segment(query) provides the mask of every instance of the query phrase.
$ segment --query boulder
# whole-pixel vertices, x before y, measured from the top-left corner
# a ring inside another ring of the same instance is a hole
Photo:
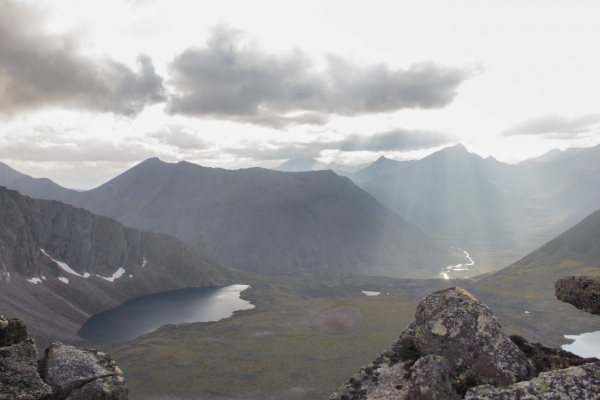
[[[596,315],[600,315],[600,276],[593,277],[587,276],[569,276],[558,280],[555,284],[555,291],[556,297],[560,300],[571,304],[579,309]]]
[[[464,399],[473,400],[491,400],[538,399],[569,400],[575,399],[582,400],[595,400],[600,398],[600,363],[593,363],[580,366],[541,373],[538,377],[528,381],[517,383],[505,388],[496,388],[489,385],[479,386],[468,391]]]
[[[52,387],[53,393],[52,399],[71,399],[118,400],[127,399],[128,390],[121,371],[111,357],[95,350],[82,350],[69,345],[65,345],[59,342],[55,342],[45,351],[45,357],[40,361],[39,370],[43,380]]]
[[[548,348],[538,343],[530,343],[520,336],[508,337],[502,330],[499,323],[488,308],[463,289],[452,287],[432,293],[420,301],[417,307],[414,323],[410,324],[395,343],[334,393],[330,400],[372,400],[459,399],[466,395],[473,399],[526,399],[599,398],[600,384],[599,361],[594,358],[584,359],[564,350]]]
[[[0,400],[47,400],[52,392],[51,388],[44,383],[37,372],[37,362],[38,352],[33,339],[27,337],[26,327],[23,321],[10,319],[0,316]]]
[[[507,385],[526,379],[529,374],[527,358],[502,330],[500,325],[488,307],[476,300],[469,292],[457,287],[452,287],[432,293],[419,302],[415,316],[414,330],[416,346],[419,352],[424,355],[434,354],[443,356],[450,361],[459,373],[469,371],[476,374],[481,382],[496,385]]]
[[[8,346],[19,343],[23,341],[28,338],[27,332],[26,325],[24,321],[17,319],[8,319],[1,315],[0,316],[0,347]]]

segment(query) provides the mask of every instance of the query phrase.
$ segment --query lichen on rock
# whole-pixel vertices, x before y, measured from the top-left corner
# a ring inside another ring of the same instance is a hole
[[[569,398],[596,399],[600,391],[600,373],[598,359],[584,359],[566,351],[548,348],[538,343],[529,343],[523,338],[516,336],[509,338],[502,330],[499,323],[488,308],[463,289],[452,287],[432,293],[419,302],[415,316],[415,322],[409,325],[396,342],[372,363],[362,369],[332,395],[331,400],[369,400],[398,399],[405,400],[428,399],[459,399],[468,394],[470,399],[506,399]],[[544,395],[536,398],[541,393],[551,393],[550,397]]]
[[[600,315],[600,276],[569,276],[558,280],[555,284],[555,291],[556,297],[560,300],[571,304],[579,309],[596,315]]]

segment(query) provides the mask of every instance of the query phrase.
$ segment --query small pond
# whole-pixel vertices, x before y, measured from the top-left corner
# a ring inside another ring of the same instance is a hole
[[[92,342],[121,342],[133,340],[137,337],[155,330],[164,325],[170,324],[215,321],[230,317],[234,311],[251,309],[255,306],[240,298],[240,292],[250,287],[246,285],[232,285],[224,287],[187,288],[138,297],[131,299],[112,309],[94,315],[87,320],[78,332],[79,336]]]

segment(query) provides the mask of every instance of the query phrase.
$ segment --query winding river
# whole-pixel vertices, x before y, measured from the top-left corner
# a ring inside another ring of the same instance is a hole
[[[469,267],[475,264],[474,260],[471,258],[468,252],[460,248],[456,248],[463,252],[470,263],[463,263],[455,265],[451,265],[443,268],[440,274],[445,280],[452,279],[451,273],[457,271],[469,271],[470,269]]]

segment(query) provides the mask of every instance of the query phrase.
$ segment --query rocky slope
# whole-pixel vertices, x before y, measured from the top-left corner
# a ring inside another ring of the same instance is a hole
[[[596,399],[600,391],[600,362],[596,359],[583,359],[567,352],[546,348],[538,344],[529,344],[521,337],[510,338],[503,332],[498,322],[489,309],[466,291],[457,287],[452,287],[431,294],[419,302],[415,316],[415,320],[392,346],[335,392],[331,398],[337,400],[390,399],[513,399],[517,398]]]
[[[201,256],[176,239],[167,235],[143,232],[124,226],[110,218],[97,216],[88,211],[55,201],[32,199],[17,192],[0,187],[0,310],[30,321],[32,336],[46,344],[55,339],[71,342],[80,326],[91,315],[115,306],[132,297],[184,287],[221,285],[232,281],[232,272]]]
[[[128,388],[121,371],[109,355],[93,350],[83,350],[57,342],[46,350],[44,358],[38,362],[38,352],[34,340],[28,337],[26,326],[22,320],[6,318],[0,314],[0,400],[116,400],[126,400],[128,396]]]

